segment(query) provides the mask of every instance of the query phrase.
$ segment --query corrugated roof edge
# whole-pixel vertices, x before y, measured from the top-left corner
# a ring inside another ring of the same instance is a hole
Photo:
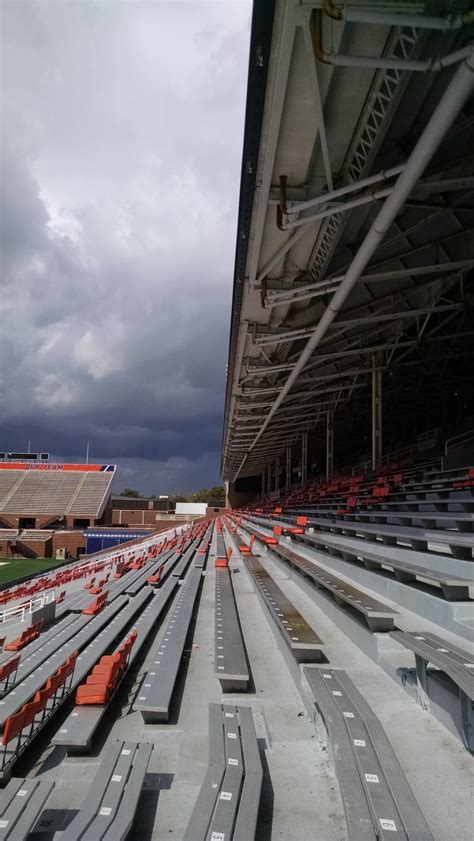
[[[255,0],[253,8],[250,41],[248,78],[239,203],[230,330],[224,419],[221,450],[221,473],[223,468],[225,433],[229,419],[229,413],[236,348],[247,257],[249,235],[251,220],[264,107],[269,60],[276,0]]]

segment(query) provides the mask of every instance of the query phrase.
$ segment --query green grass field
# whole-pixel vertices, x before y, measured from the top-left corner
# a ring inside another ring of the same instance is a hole
[[[38,558],[32,559],[21,558],[17,559],[0,558],[0,563],[5,565],[0,565],[0,585],[25,576],[42,571],[46,572],[58,565],[65,562],[63,561],[50,558],[42,559]]]

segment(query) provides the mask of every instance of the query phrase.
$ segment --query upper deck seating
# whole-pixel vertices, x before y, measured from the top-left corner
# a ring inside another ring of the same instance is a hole
[[[19,470],[0,470],[0,510],[2,510],[3,503],[13,490],[16,484],[22,481],[25,475],[25,471]]]
[[[107,472],[93,472],[85,474],[85,478],[79,488],[76,496],[71,500],[66,513],[73,515],[89,515],[93,512],[100,517],[108,494],[109,487],[113,478],[113,473]]]
[[[15,491],[4,504],[1,510],[8,512],[20,512],[24,514],[64,514],[83,477],[81,472],[56,472],[31,470],[26,472],[23,480]]]

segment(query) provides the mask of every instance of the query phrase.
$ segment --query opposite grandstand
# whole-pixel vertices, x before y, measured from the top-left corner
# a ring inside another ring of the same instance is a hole
[[[221,461],[227,499],[180,501],[180,494],[116,495],[112,486],[121,464],[54,464],[46,454],[3,454],[0,461],[0,573],[21,558],[22,572],[42,557],[53,561],[0,585],[0,841],[466,841],[473,838],[474,668],[474,534],[473,273],[474,177],[473,172],[474,12],[471,3],[307,0],[255,0],[253,7]]]

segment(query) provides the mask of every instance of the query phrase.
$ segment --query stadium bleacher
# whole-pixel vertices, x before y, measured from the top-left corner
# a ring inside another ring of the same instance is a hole
[[[0,515],[10,516],[14,514],[27,518],[56,517],[61,516],[72,524],[74,518],[89,518],[93,521],[102,515],[109,495],[114,473],[114,465],[34,464],[19,464],[4,462],[0,464]]]
[[[326,772],[339,793],[334,804],[351,838],[377,839],[377,827],[387,833],[402,826],[407,839],[437,839],[426,810],[426,787],[406,771],[399,743],[394,747],[385,733],[383,708],[360,689],[360,677],[368,668],[357,661],[358,634],[351,633],[351,661],[359,665],[354,673],[346,656],[337,658],[348,629],[316,606],[298,581],[303,579],[360,629],[380,641],[372,667],[376,685],[399,680],[400,666],[407,676],[404,693],[396,701],[404,723],[420,715],[416,727],[428,727],[424,714],[438,714],[437,674],[446,675],[442,689],[456,699],[455,730],[431,717],[430,738],[441,746],[449,734],[448,764],[460,761],[455,743],[472,750],[472,680],[467,649],[418,625],[415,632],[402,598],[393,606],[377,598],[370,586],[358,587],[336,568],[338,563],[362,565],[369,578],[397,564],[378,557],[378,542],[356,537],[363,547],[349,549],[342,538],[313,528],[307,498],[313,491],[310,483],[287,500],[260,500],[240,511],[121,547],[100,557],[74,562],[56,573],[66,594],[53,621],[37,629],[18,654],[5,650],[0,659],[2,748],[0,809],[9,826],[46,826],[54,809],[63,838],[85,839],[87,828],[101,838],[143,837],[141,802],[146,802],[147,782],[153,766],[165,773],[168,753],[160,760],[160,734],[192,716],[203,744],[196,754],[183,744],[187,763],[198,763],[192,797],[176,819],[182,839],[208,838],[217,833],[239,841],[258,838],[269,783],[262,769],[262,756],[279,786],[278,742],[267,743],[265,717],[295,688],[334,764]],[[93,748],[99,751],[100,767],[91,756],[96,780],[89,793],[83,785],[73,818],[59,783],[64,766],[74,775],[75,763],[87,761]],[[37,737],[45,727],[51,735],[39,787],[11,777],[18,762],[38,764]],[[439,585],[439,597],[460,605],[470,604],[470,576],[459,582],[432,571]],[[341,500],[320,485],[318,494],[325,511],[340,511]],[[57,767],[46,762],[49,751],[66,751]],[[299,751],[319,751],[318,743],[298,739]],[[7,649],[19,635],[15,625],[7,626]],[[26,790],[19,812],[13,810],[14,792]],[[332,541],[331,569],[320,561]],[[414,587],[415,574],[398,582],[400,587]],[[35,584],[35,589],[52,584],[51,574]],[[274,724],[284,740],[287,723]],[[439,555],[470,568],[472,562]],[[422,580],[428,569],[412,565]],[[442,594],[441,584],[461,589]],[[227,703],[219,705],[219,691],[226,692]],[[187,724],[179,739],[192,738]],[[209,743],[209,760],[205,760],[205,743]],[[279,693],[286,680],[293,686]],[[165,819],[158,808],[158,824]],[[391,549],[381,542],[381,553]],[[276,668],[279,688],[275,697]],[[294,578],[283,572],[293,568]],[[91,615],[84,612],[94,602]]]
[[[0,593],[0,841],[296,841],[472,841],[472,756],[474,748],[474,487],[472,412],[472,225],[472,109],[468,101],[474,69],[471,4],[393,2],[256,0],[253,14],[222,451],[222,477],[228,484],[229,509],[215,517],[190,521],[11,584]],[[113,465],[45,465],[19,469],[0,469],[0,519],[20,541],[31,525],[42,536],[54,517],[81,528],[101,517],[115,469]]]

